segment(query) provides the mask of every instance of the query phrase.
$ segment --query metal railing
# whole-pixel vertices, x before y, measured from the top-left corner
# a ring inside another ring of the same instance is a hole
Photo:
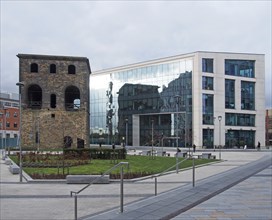
[[[176,167],[176,172],[178,175],[179,169],[179,165],[188,160],[188,159],[192,159],[192,186],[195,187],[195,161],[194,156],[193,158],[190,154],[190,156],[181,161],[178,162],[178,157],[176,156],[177,160],[176,158],[176,164],[175,164],[164,171],[158,174],[156,174],[150,177],[151,178],[155,178],[155,197],[157,194],[157,178],[161,176],[166,175],[167,172],[171,170],[175,167]]]
[[[120,167],[120,211],[122,214],[123,210],[123,201],[124,194],[123,187],[124,165],[126,165],[129,170],[129,162],[121,162],[119,163],[108,170],[100,176],[96,178],[84,187],[78,191],[70,191],[70,196],[75,198],[74,203],[74,214],[75,220],[77,220],[77,198],[78,194],[79,194],[83,191],[90,186],[95,183],[106,175],[110,173],[117,168]]]

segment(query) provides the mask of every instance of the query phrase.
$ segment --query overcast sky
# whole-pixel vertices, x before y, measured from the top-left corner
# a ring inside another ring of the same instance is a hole
[[[252,0],[248,1],[45,1],[1,0],[1,6],[1,91],[18,92],[16,85],[19,79],[18,60],[16,56],[19,53],[77,56],[88,57],[93,71],[127,64],[198,51],[235,52],[266,54],[266,107],[272,107],[271,88],[272,81],[271,72],[271,1]]]

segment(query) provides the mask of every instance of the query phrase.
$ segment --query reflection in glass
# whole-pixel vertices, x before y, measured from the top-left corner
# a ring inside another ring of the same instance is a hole
[[[154,146],[162,144],[170,146],[183,146],[187,144],[191,144],[192,136],[192,72],[193,63],[192,60],[181,60],[176,62],[153,65],[148,65],[106,75],[91,75],[90,82],[91,139],[91,144],[96,144],[100,142],[107,144],[115,143],[120,144],[126,135],[126,121],[127,127],[128,145],[132,145],[133,135],[133,115],[139,115],[140,132],[139,145],[150,145],[151,137],[151,120],[153,120],[154,132]],[[178,142],[170,137],[179,137]],[[110,82],[113,86],[108,86]],[[187,114],[181,113],[186,111]]]

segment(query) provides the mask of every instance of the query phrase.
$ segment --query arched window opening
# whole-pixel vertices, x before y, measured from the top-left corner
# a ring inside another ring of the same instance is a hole
[[[50,99],[50,107],[52,108],[56,108],[56,95],[55,94],[51,94]]]
[[[36,85],[31,85],[28,89],[28,108],[35,109],[41,109],[42,105],[42,90],[40,86],[35,84]]]
[[[30,72],[33,73],[38,73],[38,64],[36,63],[32,63],[30,67]]]
[[[80,92],[78,88],[74,86],[70,86],[66,88],[65,93],[65,109],[68,111],[73,111],[79,109],[80,105]]]
[[[69,65],[68,68],[68,74],[76,74],[76,67],[73,65]]]
[[[56,73],[56,65],[54,64],[50,64],[50,73]]]
[[[64,139],[64,148],[71,148],[73,141],[71,137],[69,136],[65,136]]]

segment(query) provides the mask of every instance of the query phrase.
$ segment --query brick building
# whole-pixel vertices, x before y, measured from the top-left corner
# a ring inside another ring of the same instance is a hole
[[[272,144],[272,109],[267,109],[266,112],[266,121],[265,119],[266,123],[266,146],[271,146]]]
[[[0,144],[1,148],[3,148],[7,146],[15,146],[17,145],[17,141],[19,130],[20,122],[19,105],[18,94],[8,93],[0,93]]]
[[[39,149],[58,148],[80,148],[89,146],[89,77],[91,71],[88,58],[84,57],[58,56],[43,55],[23,54],[18,54],[19,62],[19,81],[25,85],[21,87],[22,109],[22,147],[31,147]]]

